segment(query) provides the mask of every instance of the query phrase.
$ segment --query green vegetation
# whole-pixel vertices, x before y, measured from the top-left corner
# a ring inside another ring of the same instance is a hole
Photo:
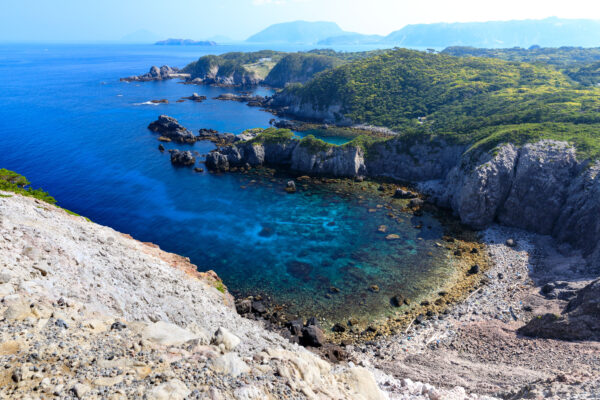
[[[317,49],[306,52],[289,53],[267,50],[252,52],[233,52],[220,55],[210,55],[204,56],[183,68],[183,72],[191,74],[191,79],[199,78],[204,79],[214,79],[218,77],[226,77],[233,76],[241,81],[240,77],[247,77],[256,84],[263,82],[268,85],[275,87],[284,87],[289,83],[299,82],[304,83],[316,74],[350,61],[366,58],[376,54],[382,54],[386,50],[380,50],[365,52],[338,52],[326,49]]]
[[[0,171],[0,191],[12,192],[27,197],[32,197],[39,200],[62,209],[71,215],[80,216],[80,215],[56,205],[56,200],[46,192],[41,189],[35,189],[31,188],[30,183],[25,177],[13,171],[2,168]],[[9,195],[0,195],[0,197],[12,197]],[[91,221],[88,218],[84,217],[87,221]]]
[[[533,63],[538,63],[546,65],[551,65],[559,67],[569,67],[575,65],[581,65],[600,61],[600,47],[593,48],[571,47],[563,47],[555,48],[534,46],[528,49],[518,47],[502,49],[479,48],[455,46],[447,48],[441,52],[448,55],[464,57],[483,57],[503,59],[507,61]]]
[[[265,84],[276,87],[283,87],[289,83],[299,82],[303,83],[307,81],[314,75],[322,71],[330,69],[342,64],[342,60],[336,57],[328,55],[323,55],[311,53],[293,53],[286,56],[277,63],[267,76],[264,82]]]
[[[489,151],[504,143],[511,143],[518,147],[528,143],[537,141],[543,139],[550,139],[567,142],[572,145],[577,149],[577,155],[579,159],[600,159],[600,124],[595,124],[589,125],[577,124],[545,123],[543,124],[530,124],[510,125],[487,128],[476,135],[481,138],[475,141],[467,151],[467,153],[475,154],[482,151]]]
[[[472,149],[490,149],[502,142],[510,141],[518,145],[537,139],[549,138],[569,141],[574,144],[582,157],[600,158],[597,144],[600,133],[600,88],[581,86],[554,68],[538,64],[511,62],[493,58],[454,57],[443,54],[428,53],[402,49],[396,49],[389,52],[347,63],[329,71],[323,72],[304,85],[291,85],[282,91],[282,98],[289,97],[323,110],[332,105],[340,105],[343,116],[355,122],[388,127],[402,133],[407,139],[443,135],[448,141],[474,145]],[[361,135],[347,145],[359,144],[368,151],[372,143]]]
[[[283,143],[293,138],[295,136],[291,130],[287,129],[268,128],[263,130],[259,135],[252,139],[247,141],[246,143],[255,144],[274,144]]]
[[[224,294],[226,292],[226,288],[222,281],[217,281],[215,284],[215,288],[220,292]]]
[[[320,139],[318,139],[313,135],[308,135],[300,140],[299,145],[300,146],[307,149],[310,153],[315,154],[319,152],[325,152],[335,146]]]
[[[190,73],[192,79],[197,78],[204,78],[217,72],[221,76],[226,76],[238,74],[255,74],[260,80],[264,79],[273,67],[286,53],[268,50],[253,52],[233,52],[220,55],[209,55],[201,57],[198,61],[188,64],[183,70],[184,73]]]
[[[579,67],[574,67],[566,71],[566,74],[574,80],[584,85],[589,86],[596,86],[600,85],[600,61],[593,63],[589,64]]]
[[[508,61],[532,63],[554,67],[562,71],[572,79],[577,82],[587,86],[599,85],[600,81],[600,47],[591,48],[571,47],[550,48],[534,47],[527,49],[517,47],[508,49],[484,49],[469,47],[450,47],[441,52],[445,54],[464,57],[485,57],[502,59]]]
[[[23,176],[15,172],[2,168],[0,171],[0,190],[19,194],[28,197],[32,197],[50,204],[55,205],[57,201],[47,193],[41,189],[34,189],[30,187],[30,182]]]

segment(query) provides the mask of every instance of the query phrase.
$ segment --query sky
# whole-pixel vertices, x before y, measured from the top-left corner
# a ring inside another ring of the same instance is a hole
[[[0,0],[0,42],[38,41],[53,42],[117,41],[126,35],[139,30],[145,30],[155,33],[158,38],[187,38],[199,40],[218,35],[223,35],[236,40],[242,40],[274,23],[298,20],[337,22],[343,30],[369,34],[387,34],[408,24],[442,22],[459,22],[522,19],[539,19],[548,17],[600,19],[600,0],[379,0],[135,0]]]

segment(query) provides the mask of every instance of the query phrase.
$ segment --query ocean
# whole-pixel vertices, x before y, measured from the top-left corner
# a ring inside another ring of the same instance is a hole
[[[247,46],[183,47],[178,46],[6,44],[0,46],[0,166],[20,173],[55,197],[61,206],[143,241],[157,243],[162,249],[189,257],[201,270],[214,269],[234,295],[261,294],[284,306],[292,314],[306,317],[316,315],[339,322],[355,315],[371,318],[391,312],[390,297],[398,293],[415,298],[436,288],[453,274],[446,252],[436,245],[445,230],[441,222],[432,215],[418,216],[394,210],[396,219],[390,219],[385,200],[374,194],[357,195],[329,185],[309,186],[292,195],[283,191],[287,176],[257,177],[253,175],[196,173],[190,168],[172,167],[167,153],[159,153],[157,136],[146,127],[161,114],[168,114],[190,129],[210,128],[237,134],[248,128],[267,127],[273,115],[242,103],[212,100],[217,95],[233,91],[229,88],[183,85],[175,81],[136,83],[119,82],[119,78],[147,72],[151,65],[183,66],[205,54],[259,49]],[[204,155],[214,147],[212,143],[200,142],[193,145],[167,144],[167,148],[189,149]],[[175,101],[194,92],[209,97],[204,103]],[[377,228],[385,223],[388,233],[398,233],[401,239],[387,242]],[[169,104],[152,105],[142,104],[154,99],[169,99]],[[256,94],[270,94],[270,89],[256,88]],[[368,289],[377,284],[379,291]]]

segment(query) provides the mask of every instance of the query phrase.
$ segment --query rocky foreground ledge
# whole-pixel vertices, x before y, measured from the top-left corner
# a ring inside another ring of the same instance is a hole
[[[157,246],[137,241],[128,236],[73,215],[46,203],[2,191],[0,200],[0,398],[63,398],[226,399],[386,399],[475,399],[480,397],[465,394],[464,389],[438,390],[431,386],[395,378],[374,369],[354,366],[358,361],[335,365],[263,328],[260,323],[242,318],[235,311],[231,297],[218,277],[213,272],[199,273],[189,260],[160,250]]]

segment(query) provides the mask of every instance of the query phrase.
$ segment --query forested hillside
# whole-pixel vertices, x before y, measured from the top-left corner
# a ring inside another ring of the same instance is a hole
[[[537,131],[532,124],[546,124],[544,130],[558,129],[547,124],[561,124],[559,129],[565,137],[571,137],[576,125],[600,124],[600,88],[581,87],[560,71],[544,65],[512,62],[491,58],[452,57],[448,55],[397,49],[390,52],[349,63],[320,74],[304,85],[291,85],[276,96],[274,102],[291,110],[327,110],[335,108],[345,118],[357,124],[363,123],[389,127],[404,132],[447,134],[468,141],[480,140],[493,134],[498,127],[529,124],[520,136]],[[585,129],[586,136],[597,139],[598,128]],[[579,126],[576,131],[584,131]]]

